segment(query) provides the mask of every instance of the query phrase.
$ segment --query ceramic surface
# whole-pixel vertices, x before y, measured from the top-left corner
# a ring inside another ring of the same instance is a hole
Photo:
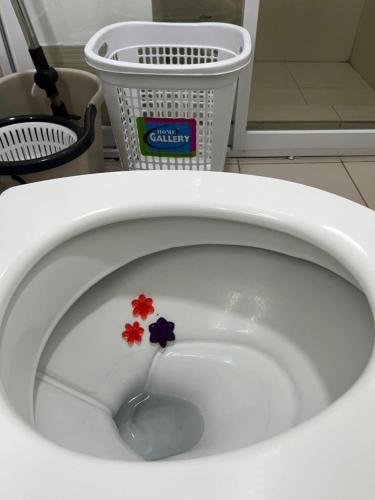
[[[2,397],[0,401],[0,441],[2,445],[2,466],[0,470],[1,497],[14,500],[75,499],[145,499],[151,497],[188,500],[194,498],[278,500],[282,498],[290,500],[326,498],[336,500],[372,499],[375,483],[372,467],[375,442],[371,431],[375,415],[375,370],[373,357],[355,385],[319,415],[290,431],[253,446],[187,461],[181,460],[147,464],[138,461],[128,462],[89,457],[58,446],[40,436],[16,414],[13,405],[29,421],[29,411],[22,407],[24,398],[17,399],[15,395],[20,387],[28,388],[28,377],[34,368],[26,362],[38,344],[38,321],[47,320],[37,307],[48,309],[48,297],[34,297],[26,291],[33,284],[32,277],[44,273],[44,290],[50,290],[51,311],[60,294],[90,266],[102,267],[104,278],[110,266],[100,261],[100,250],[109,245],[98,239],[96,249],[91,244],[92,256],[69,253],[73,267],[71,275],[60,273],[60,282],[47,281],[47,271],[55,272],[59,265],[66,264],[67,255],[52,253],[82,235],[90,242],[90,230],[125,221],[170,217],[174,218],[173,233],[187,244],[190,235],[178,218],[196,218],[214,221],[244,224],[285,235],[282,244],[275,242],[270,234],[262,234],[260,246],[267,240],[269,249],[280,251],[318,263],[342,276],[364,292],[373,311],[375,304],[375,245],[372,235],[375,216],[370,210],[328,193],[283,181],[226,174],[183,172],[139,172],[105,174],[54,181],[11,189],[0,197],[2,244],[0,250],[0,313],[3,338],[0,350],[10,358],[2,358]],[[195,242],[207,240],[209,226],[216,243],[225,244],[246,237],[231,226],[219,239],[211,224],[193,237]],[[12,311],[22,306],[25,318],[12,318]],[[155,234],[146,241],[154,248],[160,235]],[[173,236],[160,225],[162,236]],[[175,354],[186,348],[176,343]],[[220,346],[214,351],[220,357]],[[179,224],[185,231],[178,233]],[[9,328],[18,324],[23,328]]]

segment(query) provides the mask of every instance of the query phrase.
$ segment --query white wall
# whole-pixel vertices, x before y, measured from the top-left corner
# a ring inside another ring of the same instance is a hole
[[[115,22],[131,20],[149,20],[152,16],[152,7],[151,0],[24,0],[41,44],[46,45],[64,44],[69,45],[84,45],[92,34],[102,27]]]
[[[375,90],[375,30],[374,26],[375,22],[375,0],[366,0],[365,4],[359,25],[357,34],[352,53],[351,62],[353,66],[369,84]]]
[[[29,12],[41,43],[45,45],[59,44],[64,45],[80,45],[85,44],[90,36],[96,31],[105,25],[120,21],[133,20],[151,20],[153,9],[156,16],[159,16],[166,20],[197,21],[206,19],[216,21],[238,22],[242,8],[242,0],[153,0],[113,0],[24,0]]]
[[[359,20],[365,0],[260,0],[260,11],[255,58],[260,61],[348,61],[350,58]]]

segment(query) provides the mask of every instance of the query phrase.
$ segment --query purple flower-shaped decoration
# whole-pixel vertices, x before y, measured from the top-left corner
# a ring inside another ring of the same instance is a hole
[[[173,322],[168,321],[164,318],[160,317],[156,322],[149,325],[150,337],[150,342],[155,343],[159,343],[161,347],[165,348],[168,341],[172,341],[175,340],[174,328],[175,326]]]

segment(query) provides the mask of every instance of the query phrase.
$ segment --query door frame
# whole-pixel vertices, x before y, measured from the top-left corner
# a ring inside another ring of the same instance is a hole
[[[10,47],[2,18],[0,17],[0,67],[2,75],[8,75],[16,70]]]
[[[2,23],[2,29],[0,32],[0,58],[2,69],[4,74],[8,74],[15,71],[24,71],[35,68],[34,67],[28,52],[28,48],[22,32],[12,6],[10,0],[0,0],[0,16]]]

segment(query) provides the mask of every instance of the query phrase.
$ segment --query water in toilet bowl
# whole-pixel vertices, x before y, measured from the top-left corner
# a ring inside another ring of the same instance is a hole
[[[187,401],[179,398],[150,393],[141,393],[132,398],[121,406],[114,418],[122,438],[135,452],[146,460],[159,460],[183,453],[193,448],[201,439],[204,429],[204,419],[198,407]]]

